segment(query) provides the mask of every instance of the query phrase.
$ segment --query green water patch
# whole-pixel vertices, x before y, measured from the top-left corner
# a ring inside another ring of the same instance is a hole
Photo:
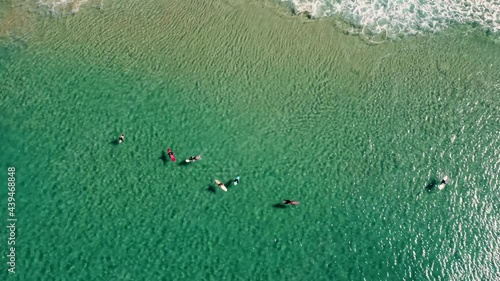
[[[228,5],[223,2],[181,1],[168,5],[151,1],[141,5],[125,1],[108,3],[101,11],[89,11],[68,18],[40,18],[40,26],[29,42],[29,48],[10,59],[0,85],[1,126],[2,166],[19,165],[20,207],[19,280],[112,280],[249,280],[364,280],[433,280],[429,276],[465,276],[465,280],[487,279],[494,268],[472,271],[473,265],[492,262],[495,243],[485,247],[484,241],[493,241],[495,230],[488,222],[499,216],[495,209],[498,177],[495,172],[498,140],[497,50],[480,36],[471,41],[458,37],[416,39],[371,47],[352,37],[336,34],[327,23],[303,24],[279,17],[265,7]],[[446,173],[452,180],[446,189],[438,192],[435,184]],[[182,166],[182,160],[201,153],[203,160]],[[300,206],[283,206],[277,203],[284,199],[300,200]],[[175,163],[163,154],[166,148],[171,148],[179,159]],[[216,178],[227,184],[229,192],[224,192],[213,183]],[[117,146],[116,141],[121,132],[126,134],[125,142]],[[238,174],[242,181],[235,187],[230,182]]]
[[[27,43],[23,40],[19,38],[11,37],[0,38],[0,74],[7,69],[7,65],[18,56],[20,55],[23,50],[27,48]]]

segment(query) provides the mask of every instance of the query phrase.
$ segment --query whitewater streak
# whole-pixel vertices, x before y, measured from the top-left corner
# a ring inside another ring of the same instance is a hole
[[[331,17],[337,17],[348,23],[350,27],[343,27],[348,31],[361,33],[368,36],[381,35],[393,38],[411,34],[416,34],[439,31],[454,23],[472,24],[495,34],[500,31],[500,0],[370,0],[281,0],[289,5],[296,14],[305,13],[314,18]]]
[[[52,14],[56,15],[69,13],[74,14],[79,13],[81,5],[86,4],[90,0],[38,0],[38,6],[45,8]],[[96,0],[90,2],[100,3],[101,8],[104,0]]]

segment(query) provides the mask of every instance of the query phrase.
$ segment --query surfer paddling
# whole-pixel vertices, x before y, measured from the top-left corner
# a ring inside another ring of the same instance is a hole
[[[124,142],[125,137],[124,134],[121,134],[121,135],[118,140],[118,142],[120,145],[123,141]]]
[[[172,161],[173,162],[177,161],[176,160],[176,158],[173,152],[169,147],[167,150],[167,154]]]
[[[444,188],[447,184],[449,181],[449,180],[448,176],[444,176],[440,183],[438,187],[440,190],[444,189]]]
[[[223,191],[227,192],[227,189],[223,183],[218,180],[215,180],[215,182]]]
[[[293,201],[286,199],[282,201],[282,204],[287,205],[298,205],[301,203],[297,201]]]
[[[195,155],[197,156],[192,156],[184,161],[187,163],[194,162],[200,160],[201,160],[201,155]]]

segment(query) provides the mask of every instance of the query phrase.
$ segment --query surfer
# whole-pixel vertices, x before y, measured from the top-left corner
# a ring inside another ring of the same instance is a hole
[[[219,181],[214,182],[221,188],[225,191],[227,190],[223,183]]]
[[[282,201],[282,204],[289,205],[297,205],[301,203],[297,201],[293,201],[286,199]]]
[[[195,155],[197,156],[192,156],[184,161],[188,163],[190,162],[194,162],[200,160],[201,160],[201,155]]]
[[[235,178],[233,182],[234,185],[237,185],[239,183],[240,177],[239,176]]]
[[[175,156],[173,152],[169,147],[167,150],[167,153],[170,158],[174,163],[176,160]]]
[[[227,192],[227,189],[224,184],[220,181],[216,179],[215,182],[223,191]]]
[[[124,134],[120,134],[122,135],[120,136],[118,142],[120,143],[124,142],[124,138],[125,138]]]
[[[441,190],[444,189],[444,188],[447,184],[449,180],[448,176],[444,176],[440,183],[441,184],[437,187]]]

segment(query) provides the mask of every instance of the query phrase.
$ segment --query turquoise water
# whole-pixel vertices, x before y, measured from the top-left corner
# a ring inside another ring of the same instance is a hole
[[[0,156],[2,169],[16,167],[16,218],[16,274],[7,274],[7,238],[2,238],[2,277],[15,280],[496,280],[499,271],[498,214],[500,49],[492,38],[478,31],[465,35],[454,32],[407,38],[370,47],[357,37],[337,33],[328,20],[310,21],[281,14],[280,9],[255,2],[231,1],[184,1],[135,3],[111,1],[100,6],[90,1],[74,15],[49,16],[32,6],[9,7],[2,16],[0,59]],[[223,192],[213,183],[216,178],[226,183],[240,175],[241,183]],[[1,220],[7,220],[7,191],[1,193]],[[444,190],[438,190],[434,183],[446,174],[452,179]],[[203,160],[182,166],[180,161],[201,152]],[[176,153],[176,164],[161,156],[168,146]],[[300,200],[300,206],[279,206],[282,199]],[[121,132],[127,136],[124,144],[114,144]],[[7,175],[1,172],[0,180],[6,191]],[[1,238],[10,235],[4,227]]]

